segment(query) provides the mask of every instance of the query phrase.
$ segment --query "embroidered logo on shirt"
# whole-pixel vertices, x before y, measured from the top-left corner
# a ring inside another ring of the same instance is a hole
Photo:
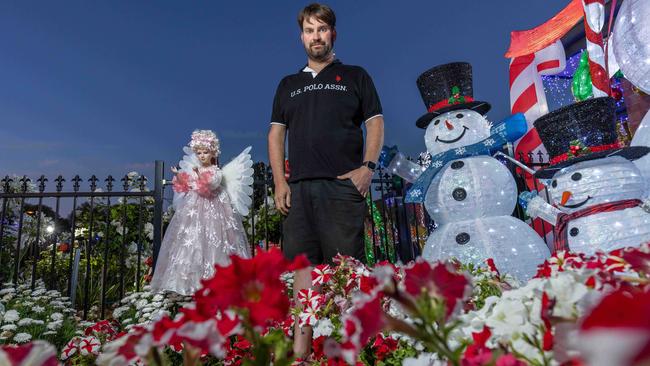
[[[343,92],[348,92],[346,85],[337,84],[333,84],[313,83],[314,84],[307,85],[302,88],[294,90],[290,93],[290,97],[292,98],[298,95],[309,92],[316,91],[327,90],[331,90]]]
[[[342,78],[340,78],[342,77],[338,75],[337,74],[335,78],[336,82],[340,82]]]

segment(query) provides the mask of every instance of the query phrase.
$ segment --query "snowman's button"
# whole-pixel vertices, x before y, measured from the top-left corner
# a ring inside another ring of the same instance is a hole
[[[455,161],[451,164],[451,168],[455,170],[462,168],[464,166],[464,162],[462,161]]]
[[[579,229],[576,227],[572,228],[569,232],[569,234],[573,237],[577,236],[579,233]]]
[[[464,232],[457,234],[456,238],[456,242],[460,245],[463,245],[468,243],[470,239],[470,235],[468,233]]]
[[[457,201],[462,201],[467,197],[467,193],[465,189],[461,188],[457,188],[453,190],[452,194],[453,198]]]

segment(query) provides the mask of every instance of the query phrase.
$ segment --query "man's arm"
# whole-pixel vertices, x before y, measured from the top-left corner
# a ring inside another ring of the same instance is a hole
[[[366,139],[365,146],[364,161],[368,161],[377,162],[383,143],[384,135],[384,123],[383,116],[379,115],[366,121]],[[336,178],[339,179],[350,179],[362,195],[366,195],[369,189],[374,172],[365,166],[362,166]]]
[[[268,136],[268,144],[269,160],[272,170],[275,189],[275,195],[274,199],[276,207],[282,213],[286,215],[290,206],[290,189],[284,175],[284,167],[286,126],[279,124],[271,124]]]

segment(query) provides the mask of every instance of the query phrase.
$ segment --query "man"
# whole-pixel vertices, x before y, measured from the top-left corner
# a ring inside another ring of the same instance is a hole
[[[298,24],[301,30],[300,36],[308,58],[308,64],[297,73],[284,77],[278,87],[274,100],[270,131],[268,137],[270,162],[274,178],[276,207],[287,216],[284,222],[284,253],[289,259],[304,253],[312,264],[331,263],[332,258],[338,253],[364,260],[363,236],[366,207],[365,200],[383,141],[383,117],[380,102],[372,80],[363,68],[343,64],[334,57],[333,46],[336,39],[335,14],[327,5],[310,4],[298,14]],[[294,351],[300,357],[309,351],[311,340],[311,329],[295,326]],[[302,290],[311,287],[311,268],[295,272],[294,285],[294,297]],[[288,142],[290,174],[288,183],[284,175],[285,137],[288,131]],[[361,127],[364,123],[366,128],[366,141],[364,153],[363,131]]]

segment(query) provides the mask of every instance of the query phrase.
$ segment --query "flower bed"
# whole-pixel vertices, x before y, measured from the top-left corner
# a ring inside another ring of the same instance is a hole
[[[190,303],[181,306],[181,300],[148,293],[132,294],[114,312],[114,322],[97,322],[69,345],[83,362],[105,365],[150,364],[288,365],[293,363],[319,365],[359,364],[384,365],[639,365],[650,360],[650,321],[646,315],[650,305],[650,245],[593,256],[559,252],[540,266],[536,277],[522,285],[498,271],[490,260],[484,267],[474,268],[451,262],[431,263],[419,261],[400,267],[385,262],[369,268],[351,258],[338,257],[333,265],[319,265],[311,272],[315,290],[304,290],[297,294],[299,304],[293,304],[290,297],[291,271],[307,266],[303,257],[289,263],[277,250],[262,253],[252,259],[233,258],[231,266],[219,268],[214,278],[205,281]],[[297,361],[291,351],[294,316],[302,326],[313,326],[312,355]],[[14,352],[5,346],[4,352]]]

